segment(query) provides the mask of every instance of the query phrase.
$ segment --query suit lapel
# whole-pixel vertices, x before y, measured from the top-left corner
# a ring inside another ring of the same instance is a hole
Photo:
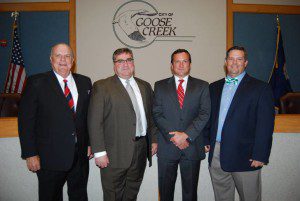
[[[129,106],[134,110],[134,108],[128,93],[125,88],[121,81],[120,80],[117,75],[114,75],[113,78],[113,82],[114,80],[115,87],[113,87],[113,90],[116,90],[119,95],[122,96],[122,100],[126,101]]]
[[[83,101],[82,97],[83,99],[82,94],[83,96],[85,92],[83,88],[82,89],[82,85],[80,85],[80,83],[76,74],[72,74],[73,78],[75,82],[78,94],[78,97],[76,109],[76,113],[78,113],[78,115],[81,111],[83,102],[81,101]]]
[[[244,90],[247,85],[247,84],[249,80],[249,77],[246,73],[245,75],[238,87],[233,98],[231,103],[227,114],[226,117],[225,122],[228,116],[229,118],[230,116],[236,107],[237,104],[239,104],[239,101],[244,94],[243,94],[245,90]]]
[[[175,106],[176,110],[179,112],[181,111],[180,106],[178,100],[176,85],[174,76],[172,77],[168,80],[168,84],[167,88],[168,86],[167,92],[170,98]]]
[[[144,108],[145,112],[146,115],[148,113],[147,108],[148,110],[147,103],[146,89],[145,87],[139,80],[135,79],[136,82],[140,91],[142,98]]]
[[[64,105],[66,110],[70,112],[71,115],[72,113],[71,109],[70,109],[66,98],[58,81],[56,76],[53,71],[50,71],[49,74],[48,79],[49,77],[48,81],[50,82],[50,85],[54,91],[59,101]]]
[[[218,122],[220,111],[220,106],[222,94],[223,89],[225,81],[225,79],[221,79],[223,80],[218,81],[218,83],[216,83],[216,88],[215,86],[214,91],[210,92],[212,93],[211,96],[214,95],[213,99],[214,97],[216,100],[215,105],[212,105],[213,108],[214,106],[216,113],[217,111],[217,113],[213,122],[214,122],[215,128],[216,130],[218,127]],[[217,130],[216,131],[217,133]]]
[[[187,83],[184,99],[183,106],[182,110],[186,110],[190,103],[189,103],[191,99],[192,95],[193,97],[194,86],[195,88],[194,82],[194,78],[190,76],[189,77]],[[179,103],[178,104],[179,106]]]

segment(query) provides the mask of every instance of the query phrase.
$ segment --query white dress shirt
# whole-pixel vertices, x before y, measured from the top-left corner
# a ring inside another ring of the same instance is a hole
[[[142,124],[142,133],[138,134],[138,133],[135,135],[140,136],[145,136],[147,131],[147,123],[145,111],[143,103],[142,96],[140,92],[139,88],[134,78],[132,76],[130,79],[129,77],[129,82],[133,90],[137,100],[138,105],[140,112]],[[106,151],[104,151],[100,152],[94,153],[95,158],[97,158],[103,156],[107,154]],[[127,84],[126,82],[126,79],[119,77],[120,80],[124,87],[125,89]]]
[[[68,88],[69,88],[72,95],[72,96],[74,103],[74,109],[76,112],[78,97],[78,93],[77,89],[76,84],[72,75],[72,73],[71,73],[66,77],[68,78],[64,78],[58,74],[54,71],[53,71],[56,76],[61,87],[63,92],[64,92],[65,86],[65,84],[63,80],[65,79],[69,82],[67,82]]]

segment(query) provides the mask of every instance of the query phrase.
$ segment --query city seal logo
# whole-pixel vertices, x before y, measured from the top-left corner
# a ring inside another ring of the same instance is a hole
[[[168,37],[169,39],[173,37],[176,41],[176,28],[173,24],[173,13],[165,12],[160,12],[152,5],[147,2],[138,0],[134,0],[125,3],[120,6],[117,10],[113,17],[112,26],[113,24],[113,30],[115,35],[120,42],[126,46],[133,48],[142,48],[146,47],[150,45],[155,41],[164,41],[159,39],[160,38]]]

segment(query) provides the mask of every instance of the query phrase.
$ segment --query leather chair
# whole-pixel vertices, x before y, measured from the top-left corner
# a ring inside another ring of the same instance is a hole
[[[0,117],[17,117],[18,115],[18,108],[21,96],[21,94],[13,94],[7,93],[4,93],[0,94]]]
[[[292,93],[288,93],[280,98],[280,111],[278,111],[282,114],[300,114],[300,92],[296,92]]]

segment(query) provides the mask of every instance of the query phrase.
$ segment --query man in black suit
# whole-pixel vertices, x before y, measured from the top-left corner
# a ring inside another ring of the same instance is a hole
[[[158,139],[158,163],[159,191],[161,201],[172,201],[174,198],[174,191],[177,174],[178,165],[180,165],[181,178],[182,182],[182,197],[184,201],[197,201],[197,190],[200,165],[201,160],[205,158],[204,146],[202,132],[209,118],[210,112],[210,102],[208,84],[207,82],[189,76],[191,67],[191,57],[189,52],[184,49],[179,49],[174,51],[171,57],[171,66],[174,76],[157,82],[155,84],[154,92],[155,96],[154,101],[153,112],[154,120],[159,130]]]
[[[27,80],[26,86],[20,102],[18,122],[19,126],[19,134],[23,159],[26,159],[27,166],[30,171],[37,173],[39,190],[39,201],[63,201],[63,187],[66,181],[68,185],[68,193],[70,201],[87,201],[87,182],[89,170],[89,157],[91,157],[87,128],[87,114],[91,85],[91,81],[89,78],[79,74],[71,73],[71,68],[74,61],[73,53],[70,47],[66,44],[61,43],[52,47],[51,51],[50,60],[52,67],[52,71],[31,76]]]
[[[246,49],[242,47],[234,46],[227,51],[225,62],[227,77],[210,84],[211,108],[211,116],[208,124],[207,137],[207,149],[210,149],[209,158],[210,172],[216,201],[234,201],[235,187],[239,194],[241,201],[261,201],[261,170],[262,166],[268,163],[271,149],[274,124],[274,105],[272,91],[268,84],[249,76],[245,71],[248,62]]]

